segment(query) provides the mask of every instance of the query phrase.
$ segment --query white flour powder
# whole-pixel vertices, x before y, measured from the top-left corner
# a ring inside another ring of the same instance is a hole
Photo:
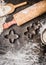
[[[0,6],[0,16],[3,16],[7,14],[11,9],[11,7],[9,6]]]
[[[0,18],[0,35],[3,31],[3,24],[5,23],[6,17],[2,17],[4,18]]]

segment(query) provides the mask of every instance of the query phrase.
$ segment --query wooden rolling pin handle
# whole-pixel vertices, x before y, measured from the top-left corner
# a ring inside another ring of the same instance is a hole
[[[24,5],[28,3],[26,2],[21,3],[13,6],[15,7],[13,8],[16,8]]]
[[[3,25],[3,29],[6,29],[10,27],[11,25],[16,24],[15,20],[13,18],[13,20],[7,23],[4,23]]]

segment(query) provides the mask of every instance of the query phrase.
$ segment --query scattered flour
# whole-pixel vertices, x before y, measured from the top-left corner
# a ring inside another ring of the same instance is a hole
[[[40,45],[33,43],[28,43],[26,44],[18,51],[13,53],[13,49],[11,52],[10,50],[7,52],[8,53],[3,56],[5,64],[3,65],[39,65],[39,57],[40,49],[39,51],[40,47],[39,48],[39,49],[36,48]],[[0,63],[2,64],[1,61]],[[15,49],[14,48],[14,50],[15,50]]]
[[[4,5],[7,4],[3,1],[5,0],[0,0],[0,5]]]
[[[5,23],[6,17],[2,17],[1,19],[0,17],[0,35],[3,31],[3,24]]]
[[[3,16],[8,14],[8,13],[11,9],[11,7],[9,6],[0,6],[0,16]]]
[[[5,23],[6,17],[1,17],[0,20],[0,35],[3,31],[3,26],[1,26]],[[0,0],[0,7],[1,7],[0,12],[0,17],[2,13],[3,14],[5,14],[1,12],[2,7],[1,6],[3,6],[7,3],[4,2],[4,0]]]

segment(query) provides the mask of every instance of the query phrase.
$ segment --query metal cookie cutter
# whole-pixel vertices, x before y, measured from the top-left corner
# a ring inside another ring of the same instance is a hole
[[[41,35],[41,39],[42,43],[44,43],[46,46],[46,30],[45,28]]]
[[[41,30],[40,28],[41,40],[44,45],[46,45],[46,22],[44,25],[43,24]]]

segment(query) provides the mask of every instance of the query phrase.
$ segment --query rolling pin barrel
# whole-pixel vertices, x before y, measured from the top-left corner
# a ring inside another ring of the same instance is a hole
[[[18,26],[19,26],[29,21],[30,20],[31,20],[36,17],[46,12],[46,1],[41,1],[37,3],[23,10],[19,12],[14,15],[14,18]]]

